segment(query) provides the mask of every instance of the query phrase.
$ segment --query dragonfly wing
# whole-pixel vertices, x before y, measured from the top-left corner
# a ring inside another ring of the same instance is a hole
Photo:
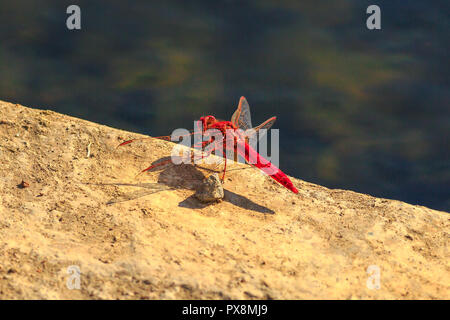
[[[246,130],[252,128],[251,119],[250,109],[247,101],[245,97],[241,97],[239,103],[237,110],[234,113],[231,119],[231,121],[234,125],[243,130]]]
[[[276,117],[272,117],[262,123],[258,126],[254,128],[256,132],[257,131],[261,129],[264,129],[269,130],[276,120]]]
[[[153,183],[131,184],[122,184],[119,183],[110,185],[114,185],[131,186],[139,187],[143,188],[143,189],[128,193],[120,195],[108,201],[107,204],[108,205],[121,202],[133,200],[147,195],[166,190],[172,189],[171,187],[158,183]]]
[[[267,133],[267,132],[272,126],[276,120],[276,117],[272,117],[267,120],[256,127],[248,130],[246,130],[245,134],[248,139],[249,139],[253,138],[257,133],[258,135],[258,141],[262,139]],[[259,129],[263,129],[262,131]]]

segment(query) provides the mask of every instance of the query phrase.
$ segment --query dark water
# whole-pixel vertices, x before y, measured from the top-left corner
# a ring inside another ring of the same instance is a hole
[[[0,9],[0,99],[53,110],[112,126],[153,135],[164,135],[179,127],[190,128],[193,120],[207,114],[229,119],[241,95],[246,96],[252,109],[254,125],[273,115],[279,116],[275,127],[280,129],[280,166],[288,174],[333,188],[343,188],[450,211],[450,159],[449,130],[450,124],[449,55],[450,7],[448,1],[320,1],[268,1],[76,1],[82,11],[82,30],[70,32],[66,27],[66,9],[73,1],[1,1]],[[371,3],[381,6],[382,31],[369,31],[366,27],[366,9]]]

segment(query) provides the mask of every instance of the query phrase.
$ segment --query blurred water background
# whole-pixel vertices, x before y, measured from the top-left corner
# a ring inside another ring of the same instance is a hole
[[[449,130],[450,124],[449,55],[450,1],[399,0],[379,1],[350,0],[330,1],[319,0],[187,1],[17,1],[0,2],[0,99],[29,106],[48,109],[119,128],[156,136],[170,134],[174,128],[192,128],[193,120],[208,114],[229,120],[241,95],[246,96],[252,109],[253,123],[257,124],[274,115],[279,117],[274,127],[280,129],[280,167],[288,174],[332,188],[342,188],[450,211],[450,162]],[[371,31],[366,28],[366,9],[371,3],[381,6],[382,31]],[[71,3],[81,6],[82,28],[79,32],[66,29],[66,9]]]

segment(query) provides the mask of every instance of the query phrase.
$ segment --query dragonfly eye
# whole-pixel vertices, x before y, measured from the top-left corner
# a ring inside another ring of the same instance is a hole
[[[214,116],[208,116],[207,115],[206,120],[207,125],[211,125],[215,123],[216,120]]]

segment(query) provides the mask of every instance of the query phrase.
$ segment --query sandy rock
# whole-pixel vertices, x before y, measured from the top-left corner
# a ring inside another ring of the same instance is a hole
[[[224,200],[216,203],[203,204],[193,195],[209,173],[199,166],[184,165],[166,165],[153,172],[136,176],[143,169],[170,156],[173,144],[153,139],[116,148],[121,141],[141,136],[49,111],[33,109],[0,101],[0,299],[187,299],[450,299],[449,235],[450,214],[424,207],[343,190],[334,190],[292,178],[299,191],[297,196],[251,166],[229,163],[224,188]],[[27,181],[28,187],[20,188],[21,181]],[[75,285],[79,275],[79,290]]]
[[[224,196],[224,192],[222,184],[217,173],[214,173],[204,180],[204,181],[195,193],[195,197],[202,202],[206,203],[220,201]]]

